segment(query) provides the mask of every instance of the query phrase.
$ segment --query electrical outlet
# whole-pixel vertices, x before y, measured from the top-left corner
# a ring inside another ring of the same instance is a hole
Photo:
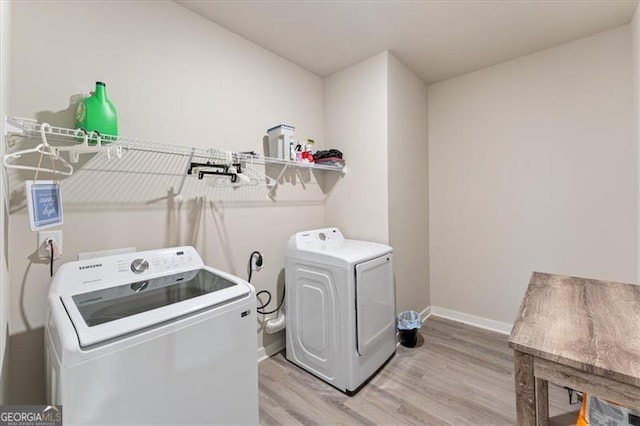
[[[259,253],[257,254],[252,256],[252,265],[255,271],[260,271],[264,266],[264,257]]]
[[[50,259],[50,255],[48,241],[49,239],[53,240],[56,247],[56,252],[54,258],[54,260],[59,258],[62,254],[62,230],[55,231],[38,231],[38,255],[40,259]]]

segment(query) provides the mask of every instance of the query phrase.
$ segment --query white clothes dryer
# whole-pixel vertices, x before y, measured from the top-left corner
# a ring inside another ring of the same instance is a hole
[[[345,239],[337,228],[328,228],[297,233],[290,238],[286,256],[285,280],[286,286],[286,358],[344,392],[354,392],[394,354],[396,346],[395,317],[395,294],[392,247],[383,244]]]
[[[196,250],[190,246],[166,249],[110,256],[66,263],[55,274],[49,293],[45,329],[45,344],[48,404],[63,404],[63,424],[89,425],[94,424],[258,424],[258,392],[255,301],[255,289],[244,280],[204,265]]]

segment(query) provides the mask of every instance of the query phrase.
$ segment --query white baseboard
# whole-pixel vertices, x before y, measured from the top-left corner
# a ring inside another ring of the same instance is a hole
[[[502,322],[464,313],[435,306],[430,306],[422,312],[429,311],[429,315],[437,316],[457,321],[481,328],[486,329],[504,334],[511,334],[512,324]]]
[[[285,339],[281,339],[283,340],[278,340],[270,344],[265,347],[258,348],[257,353],[257,358],[258,362],[265,360],[276,354],[285,348],[286,344]]]
[[[432,308],[431,306],[427,306],[424,310],[419,313],[420,317],[421,318],[423,322],[432,315]]]

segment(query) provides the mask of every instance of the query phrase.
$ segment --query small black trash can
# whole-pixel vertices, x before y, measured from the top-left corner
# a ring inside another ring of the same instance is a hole
[[[418,330],[421,326],[422,322],[418,313],[414,311],[404,311],[398,315],[397,326],[399,333],[400,342],[403,346],[412,348],[416,346]]]
[[[416,346],[417,340],[417,329],[412,329],[408,330],[399,330],[400,343],[406,347],[412,348]]]

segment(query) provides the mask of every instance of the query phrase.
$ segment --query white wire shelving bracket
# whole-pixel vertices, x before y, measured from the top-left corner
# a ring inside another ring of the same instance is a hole
[[[264,165],[274,164],[283,166],[278,177],[274,179],[268,176],[263,176],[272,194],[286,170],[290,168],[320,170],[338,172],[344,175],[344,167],[339,165],[308,163],[302,163],[252,154],[220,150],[213,148],[201,148],[122,136],[102,135],[95,143],[96,134],[83,135],[80,130],[53,126],[27,118],[5,116],[5,136],[18,136],[34,138],[40,136],[42,131],[49,142],[57,141],[63,144],[58,145],[50,144],[56,152],[68,152],[72,162],[77,162],[79,154],[105,152],[110,160],[113,155],[120,159],[129,151],[149,152],[181,156],[185,157],[188,164],[195,158],[204,158],[213,160],[213,164],[235,163]],[[186,175],[186,172],[176,194],[179,198]],[[242,181],[251,181],[253,185],[256,177],[252,175],[251,179]],[[90,143],[87,138],[92,138]]]

